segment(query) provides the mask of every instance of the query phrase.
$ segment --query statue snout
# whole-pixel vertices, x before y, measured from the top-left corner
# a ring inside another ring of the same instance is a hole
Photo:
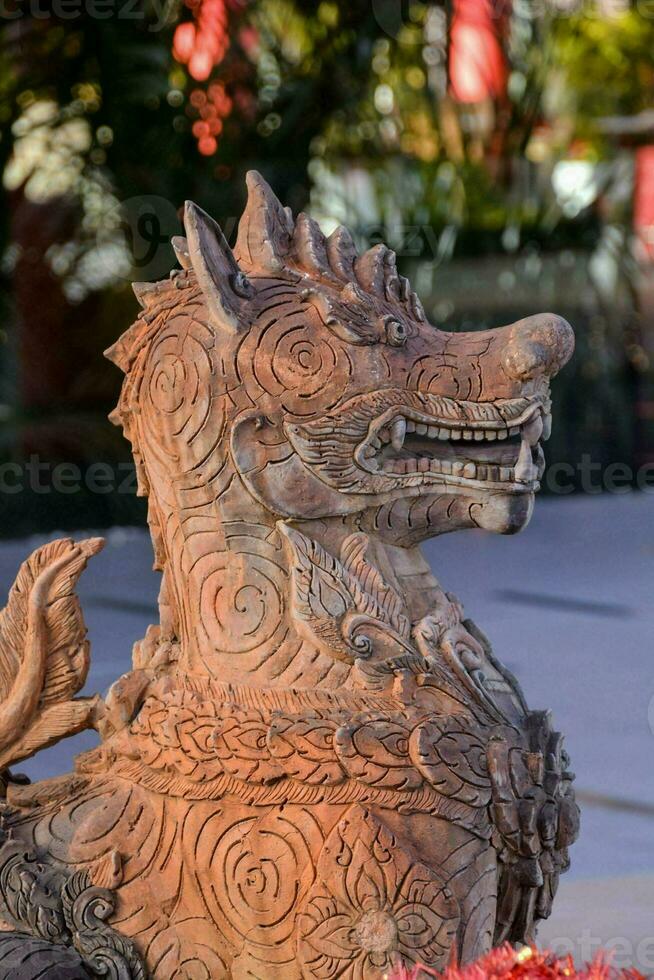
[[[569,361],[574,349],[574,334],[570,324],[563,318],[553,313],[544,313],[525,318],[506,328],[507,332],[506,346],[502,356],[502,365],[507,376],[521,382],[526,382],[542,376],[553,377]]]

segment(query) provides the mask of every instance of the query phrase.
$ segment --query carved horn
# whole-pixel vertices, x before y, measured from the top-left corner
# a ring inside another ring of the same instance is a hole
[[[210,313],[216,322],[235,331],[241,327],[243,320],[242,310],[243,300],[249,298],[253,289],[240,269],[220,228],[215,221],[193,202],[187,201],[185,207],[184,224],[187,235],[188,251],[190,262],[206,300]]]
[[[332,269],[341,279],[347,283],[351,282],[354,277],[354,264],[357,257],[357,251],[351,235],[345,227],[339,226],[329,237],[327,241],[327,251]]]
[[[285,260],[290,248],[293,223],[290,213],[281,204],[263,177],[257,171],[249,171],[246,178],[248,193],[248,201],[239,225],[237,241],[235,253],[239,262],[250,268],[257,268],[267,272],[279,272],[285,268]]]

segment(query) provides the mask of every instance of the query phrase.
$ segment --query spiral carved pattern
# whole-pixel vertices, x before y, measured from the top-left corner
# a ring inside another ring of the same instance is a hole
[[[323,839],[315,818],[307,811],[294,809],[290,815],[277,811],[270,812],[261,818],[251,817],[243,819],[225,829],[223,820],[217,815],[204,825],[196,844],[196,853],[202,864],[202,855],[207,855],[206,872],[211,883],[211,894],[206,896],[208,907],[217,927],[259,949],[265,963],[266,949],[277,949],[291,940],[294,928],[294,911],[313,882],[314,866]]]
[[[263,322],[263,326],[254,330],[241,349],[239,362],[249,360],[247,368],[243,365],[242,372],[245,377],[252,377],[262,395],[272,396],[286,412],[299,417],[305,417],[329,411],[339,402],[348,387],[353,371],[351,359],[344,345],[335,340],[332,334],[318,321],[315,311],[298,312],[297,307],[289,314]]]
[[[198,569],[201,582],[199,589],[200,618],[203,629],[218,651],[231,654],[247,653],[266,643],[281,627],[284,608],[283,597],[278,586],[280,570],[274,561],[263,555],[248,555],[227,553],[207,556],[203,561],[204,568]]]
[[[215,338],[209,328],[195,321],[177,334],[174,322],[154,345],[149,356],[144,381],[144,391],[153,411],[144,413],[145,437],[150,450],[149,459],[158,458],[162,467],[172,467],[179,473],[187,472],[208,457],[206,441],[199,437],[205,430],[211,436],[212,455],[225,453],[221,446],[226,410],[225,400],[216,389],[213,379],[217,372]]]
[[[152,980],[222,980],[229,975],[225,961],[210,945],[199,940],[206,931],[206,925],[203,919],[190,919],[163,930],[157,935],[149,950],[150,958],[155,965],[152,975]]]

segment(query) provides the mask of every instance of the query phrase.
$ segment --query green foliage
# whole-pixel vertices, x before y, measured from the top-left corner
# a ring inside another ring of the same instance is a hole
[[[632,5],[617,14],[602,16],[596,6],[584,7],[582,12],[560,17],[553,22],[553,56],[564,80],[563,98],[574,119],[575,130],[579,135],[599,137],[598,125],[604,117],[633,115],[652,107],[652,93],[654,85],[654,8],[650,3]]]

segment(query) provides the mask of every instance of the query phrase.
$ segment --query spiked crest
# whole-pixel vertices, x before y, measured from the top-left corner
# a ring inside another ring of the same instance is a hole
[[[248,201],[239,225],[236,245],[233,252],[217,223],[193,202],[186,202],[184,216],[185,236],[174,236],[172,245],[183,272],[192,271],[203,294],[211,317],[216,326],[231,332],[246,330],[250,324],[249,308],[256,290],[248,277],[276,276],[298,281],[302,288],[310,288],[310,281],[330,287],[338,293],[337,305],[330,299],[331,308],[346,307],[352,315],[365,319],[370,298],[398,307],[417,321],[425,320],[421,303],[406,279],[397,273],[395,252],[380,243],[359,256],[349,231],[340,226],[326,239],[315,220],[301,212],[294,221],[289,208],[284,208],[260,173],[251,170],[247,175]],[[179,303],[179,291],[174,287],[182,281],[179,272],[171,274],[173,281],[134,283],[133,290],[143,310],[138,322],[105,354],[124,371],[128,370],[142,344],[151,334],[150,324],[163,312]],[[345,339],[361,341],[344,326],[342,332]]]

